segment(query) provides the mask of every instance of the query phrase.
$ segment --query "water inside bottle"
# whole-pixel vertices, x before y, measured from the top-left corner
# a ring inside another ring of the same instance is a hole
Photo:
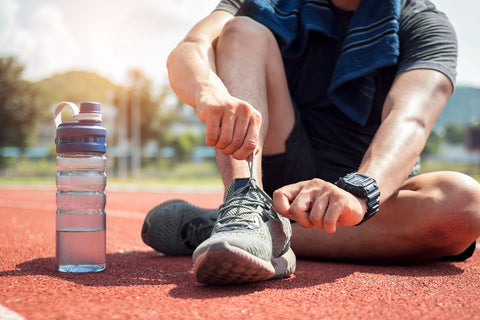
[[[106,239],[105,218],[105,214],[57,214],[56,246],[57,250],[56,259],[57,270],[64,272],[96,272],[104,270],[106,265]]]
[[[62,102],[56,106],[55,115],[56,135],[55,139],[57,155],[56,162],[57,173],[56,178],[57,191],[56,196],[57,211],[56,216],[56,263],[58,270],[65,272],[94,272],[104,270],[106,262],[106,214],[105,210],[106,198],[105,188],[106,182],[106,129],[101,126],[101,107],[99,103],[93,102],[82,102],[79,109],[74,103]],[[62,122],[61,112],[67,106],[72,109],[75,122]]]

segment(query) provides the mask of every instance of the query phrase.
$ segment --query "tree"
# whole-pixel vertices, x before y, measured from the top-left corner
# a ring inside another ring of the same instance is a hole
[[[442,140],[442,138],[434,131],[432,131],[430,135],[422,152],[422,156],[434,155],[438,153],[439,147]]]
[[[44,97],[40,91],[35,88],[31,83],[22,79],[22,75],[24,67],[18,63],[15,57],[0,57],[0,147],[13,146],[23,148],[34,144],[36,125],[46,117],[48,110]]]
[[[68,101],[78,103],[84,101],[96,101],[105,104],[108,91],[109,92],[115,92],[120,86],[114,84],[109,80],[95,73],[85,71],[77,70],[75,71],[68,71],[64,73],[52,75],[51,77],[46,78],[34,83],[35,87],[39,90],[52,102]]]
[[[125,130],[125,137],[131,137],[134,132],[135,126],[138,126],[140,133],[140,145],[143,146],[149,141],[154,140],[158,142],[162,145],[166,143],[167,132],[169,128],[170,123],[178,118],[175,110],[171,108],[171,104],[178,105],[178,99],[169,102],[171,95],[168,90],[168,87],[162,87],[158,96],[153,95],[152,82],[140,70],[131,70],[128,75],[128,87],[117,90],[115,97],[115,104],[119,110],[118,117],[126,116],[128,120],[124,123],[125,127],[118,130]],[[138,117],[138,123],[135,123],[135,117]]]
[[[454,123],[451,123],[446,126],[445,131],[445,141],[449,143],[463,143],[464,139],[464,131],[465,131],[463,127],[459,125]]]
[[[194,147],[202,145],[203,139],[199,136],[189,131],[187,131],[172,139],[172,144],[177,152],[177,156],[179,161],[186,161],[191,158]]]

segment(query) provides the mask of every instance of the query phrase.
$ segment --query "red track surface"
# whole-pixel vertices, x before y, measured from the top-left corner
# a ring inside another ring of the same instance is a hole
[[[107,270],[94,274],[64,274],[56,271],[54,266],[55,244],[55,190],[11,189],[0,186],[0,306],[0,319],[117,319],[296,319],[480,319],[480,249],[467,262],[439,262],[418,266],[373,266],[299,260],[295,275],[287,279],[241,285],[207,287],[196,282],[191,271],[191,257],[164,257],[142,243],[140,232],[145,213],[157,203],[173,198],[183,198],[200,206],[215,207],[221,202],[221,194],[175,194],[163,192],[129,192],[109,191],[107,197]],[[17,313],[9,318],[10,311]]]

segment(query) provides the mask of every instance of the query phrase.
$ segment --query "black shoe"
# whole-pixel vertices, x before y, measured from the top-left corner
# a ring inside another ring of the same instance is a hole
[[[203,209],[188,203],[182,200],[169,200],[157,206],[150,210],[146,217],[142,228],[141,235],[143,242],[157,251],[170,255],[178,256],[183,255],[191,255],[200,243],[209,238],[218,215],[218,211]]]

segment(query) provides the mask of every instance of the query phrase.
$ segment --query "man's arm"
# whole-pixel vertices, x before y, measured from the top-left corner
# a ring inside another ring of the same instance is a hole
[[[448,77],[438,71],[423,69],[418,69],[402,73],[395,79],[384,104],[381,125],[363,159],[358,171],[374,178],[377,182],[381,192],[380,203],[386,200],[400,188],[409,174],[421,152],[436,120],[452,92],[453,86]],[[332,184],[319,179],[314,179],[286,186],[275,191],[273,197],[276,211],[282,215],[295,220],[303,227],[323,230],[328,233],[333,233],[339,225],[355,225],[361,221],[366,211],[366,204],[364,200],[360,199]]]
[[[178,97],[187,104],[195,108],[197,104],[196,96],[202,86],[223,86],[222,81],[216,76],[215,57],[215,53],[214,46],[217,39],[227,21],[234,17],[226,11],[219,10],[213,12],[194,26],[185,37],[170,54],[167,61],[167,66],[170,85]]]
[[[262,119],[261,114],[247,102],[232,96],[216,72],[215,46],[222,31],[233,15],[223,10],[217,10],[201,21],[189,32],[185,38],[173,51],[169,56],[167,63],[170,85],[179,98],[184,102],[196,108],[199,119],[206,123],[206,144],[215,148],[219,151],[238,160],[244,160],[255,150],[259,142],[260,130]]]
[[[438,71],[425,69],[418,69],[405,72],[397,76],[387,96],[383,109],[382,122],[375,136],[360,165],[359,172],[373,177],[377,182],[381,191],[380,203],[386,200],[398,190],[410,173],[422,151],[429,136],[434,124],[445,105],[453,90],[453,86],[448,77]]]

